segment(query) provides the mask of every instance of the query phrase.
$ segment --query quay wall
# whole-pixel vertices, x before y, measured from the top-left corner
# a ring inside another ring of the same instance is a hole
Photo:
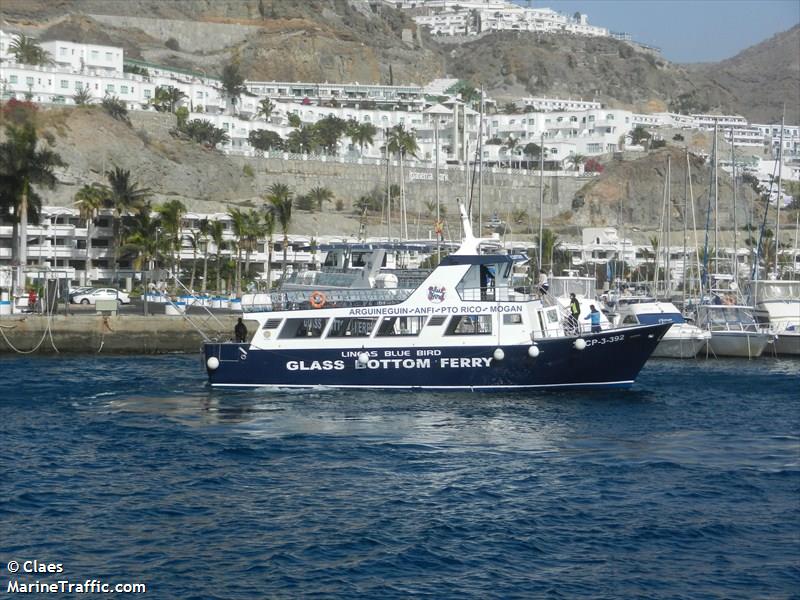
[[[113,316],[91,315],[61,315],[48,318],[44,316],[21,315],[0,318],[0,354],[14,354],[18,351],[28,352],[39,344],[35,354],[76,353],[103,354],[136,354],[191,353],[200,352],[203,337],[185,318],[161,315],[121,315]],[[208,336],[220,339],[231,338],[237,315],[216,315],[223,326],[221,330],[215,321],[200,323],[201,319],[194,319]],[[257,330],[257,323],[245,321],[251,333]]]

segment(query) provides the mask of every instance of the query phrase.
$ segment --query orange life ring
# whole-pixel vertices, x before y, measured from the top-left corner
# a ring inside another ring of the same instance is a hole
[[[309,302],[311,307],[315,309],[319,309],[325,306],[327,298],[326,298],[325,294],[319,291],[314,291],[310,296]]]

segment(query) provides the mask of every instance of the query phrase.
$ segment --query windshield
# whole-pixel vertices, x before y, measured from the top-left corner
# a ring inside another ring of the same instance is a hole
[[[772,300],[777,300],[800,299],[800,281],[759,281],[757,284],[757,301]]]

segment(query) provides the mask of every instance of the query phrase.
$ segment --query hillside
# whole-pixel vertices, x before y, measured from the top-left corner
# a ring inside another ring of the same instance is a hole
[[[539,95],[596,99],[610,106],[637,110],[738,113],[755,122],[779,122],[782,105],[786,101],[788,123],[800,123],[800,25],[716,64],[678,65],[631,45],[611,39],[517,32],[496,32],[459,44],[434,40],[419,30],[409,16],[381,3],[350,0],[238,0],[231,2],[211,0],[186,0],[167,2],[159,0],[2,0],[0,15],[9,25],[45,39],[62,39],[124,46],[127,56],[219,76],[223,65],[237,59],[246,78],[256,80],[421,84],[445,75],[471,80],[501,102],[522,96]]]
[[[741,52],[732,58],[716,63],[687,66],[694,81],[708,80],[731,93],[727,104],[732,112],[742,114],[754,122],[780,122],[784,103],[786,107],[786,123],[800,124],[800,24]]]

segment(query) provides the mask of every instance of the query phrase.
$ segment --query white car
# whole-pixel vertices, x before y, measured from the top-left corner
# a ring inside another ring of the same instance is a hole
[[[94,305],[97,300],[116,300],[121,304],[130,304],[130,298],[127,293],[111,288],[96,288],[85,292],[74,295],[72,299],[73,303],[77,303],[85,305]]]

